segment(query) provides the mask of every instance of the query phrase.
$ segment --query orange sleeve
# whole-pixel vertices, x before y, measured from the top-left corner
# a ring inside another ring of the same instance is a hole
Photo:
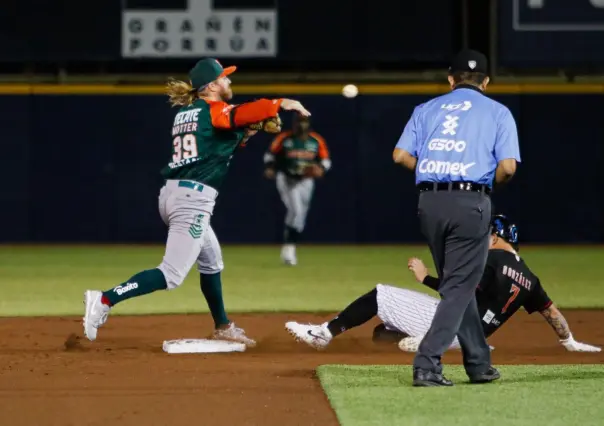
[[[281,151],[283,142],[285,138],[291,135],[291,131],[285,131],[276,136],[272,142],[270,146],[269,150],[272,154],[276,154],[280,152]]]
[[[317,140],[319,147],[318,151],[318,155],[320,159],[328,159],[330,156],[328,148],[324,138],[322,136],[315,132],[311,132],[310,135]]]
[[[252,102],[236,105],[230,105],[224,102],[210,102],[210,112],[213,126],[222,129],[230,129],[247,126],[247,125],[259,122],[268,118],[276,116],[281,106],[282,99],[262,99]]]

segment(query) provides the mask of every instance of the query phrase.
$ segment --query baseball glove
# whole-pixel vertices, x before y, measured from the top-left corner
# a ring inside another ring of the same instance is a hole
[[[267,133],[280,133],[281,131],[282,121],[278,114],[277,116],[269,118],[261,122],[255,123],[249,126],[250,129],[259,131],[261,130]]]
[[[310,165],[305,167],[304,172],[304,176],[314,178],[319,177],[323,175],[323,170],[321,166],[317,164],[312,164]]]

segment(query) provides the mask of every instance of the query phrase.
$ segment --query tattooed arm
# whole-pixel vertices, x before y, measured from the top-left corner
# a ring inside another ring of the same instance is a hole
[[[540,311],[540,313],[552,327],[558,336],[562,345],[569,351],[594,352],[600,352],[601,348],[575,341],[566,320],[560,311],[552,304],[545,309]]]
[[[555,307],[552,303],[549,307],[539,312],[546,320],[554,330],[557,334],[560,340],[565,340],[569,338],[571,334],[568,324],[562,313]]]

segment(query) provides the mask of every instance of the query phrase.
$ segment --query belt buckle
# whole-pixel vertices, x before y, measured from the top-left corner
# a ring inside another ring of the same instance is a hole
[[[456,182],[456,185],[458,190],[467,191],[471,191],[472,187],[472,184],[469,182]]]

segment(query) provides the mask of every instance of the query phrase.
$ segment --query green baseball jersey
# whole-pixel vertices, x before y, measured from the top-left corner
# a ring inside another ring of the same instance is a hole
[[[199,98],[192,105],[181,108],[175,117],[172,129],[172,161],[161,170],[161,175],[166,179],[192,180],[218,189],[226,176],[232,156],[243,140],[245,133],[243,129],[226,129],[216,128],[212,121],[228,119],[228,114],[233,107],[223,102],[210,102]]]
[[[303,175],[304,168],[311,164],[321,163],[325,169],[329,168],[329,152],[326,144],[322,136],[315,132],[310,132],[306,138],[297,137],[293,133],[288,131],[280,134],[276,137],[270,147],[269,154],[276,170],[284,173],[290,176],[299,177]]]

